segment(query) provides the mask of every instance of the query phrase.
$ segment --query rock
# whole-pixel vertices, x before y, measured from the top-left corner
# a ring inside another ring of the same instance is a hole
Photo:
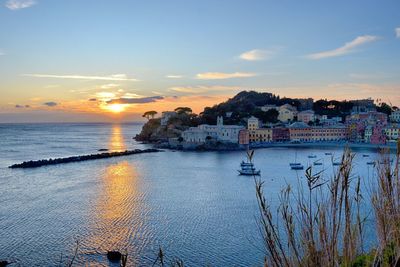
[[[109,261],[114,262],[119,262],[121,260],[122,256],[122,254],[118,251],[108,251],[107,253],[107,257]]]

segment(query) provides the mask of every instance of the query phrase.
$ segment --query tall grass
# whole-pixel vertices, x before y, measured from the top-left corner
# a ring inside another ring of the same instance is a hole
[[[264,243],[265,259],[264,266],[400,266],[400,192],[399,167],[400,143],[398,145],[396,160],[393,165],[389,159],[389,151],[383,151],[381,157],[381,164],[377,164],[376,185],[373,190],[370,198],[366,198],[361,192],[360,182],[362,178],[353,175],[353,161],[355,154],[348,149],[345,150],[341,159],[341,164],[334,174],[328,181],[323,181],[321,173],[314,173],[311,166],[305,172],[306,183],[299,185],[298,190],[294,192],[289,184],[282,190],[279,197],[279,207],[275,213],[270,204],[265,198],[263,189],[264,183],[259,179],[255,177],[256,195],[260,212],[259,227]],[[361,213],[363,203],[372,206],[376,224],[376,234],[378,241],[375,249],[364,252],[364,224],[367,217]]]

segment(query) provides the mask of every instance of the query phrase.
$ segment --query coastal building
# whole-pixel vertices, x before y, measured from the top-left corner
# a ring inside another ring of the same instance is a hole
[[[394,110],[390,116],[390,121],[392,122],[396,122],[396,123],[400,122],[400,110],[395,110],[395,112]]]
[[[275,105],[265,105],[261,107],[261,110],[265,112],[266,112],[273,109],[276,110],[278,110],[278,107]]]
[[[272,142],[272,128],[260,128],[253,130],[249,130],[249,139],[250,143],[259,143]]]
[[[386,142],[385,128],[386,124],[382,122],[378,122],[373,128],[373,130],[372,134],[370,138],[370,143],[373,144],[379,145],[380,144],[385,144]]]
[[[246,129],[241,129],[239,132],[239,145],[249,145],[250,141],[249,140],[249,131]]]
[[[275,127],[277,128],[272,128],[272,141],[275,142],[286,142],[290,140],[290,136],[289,129],[285,127]]]
[[[258,129],[260,124],[259,119],[253,116],[252,116],[248,119],[247,124],[247,128],[250,132],[251,131]]]
[[[347,133],[346,128],[343,124],[328,127],[314,126],[310,126],[303,122],[295,122],[289,126],[290,141],[314,142],[329,141],[342,141],[346,140]]]
[[[297,108],[289,104],[285,104],[285,105],[280,106],[278,110],[279,113],[278,118],[279,121],[286,122],[293,121],[295,117],[296,115],[297,117]]]
[[[399,135],[400,129],[398,124],[389,124],[391,125],[387,125],[384,130],[387,141],[392,142],[394,142],[398,140],[400,136]]]
[[[194,143],[204,143],[208,140],[214,140],[222,142],[233,143],[239,143],[239,131],[245,128],[243,126],[231,125],[223,125],[223,117],[219,116],[217,119],[217,125],[213,125],[203,124],[196,127],[191,127],[187,130],[182,133],[182,137],[185,142]]]
[[[169,119],[177,115],[178,114],[174,111],[165,111],[163,112],[162,113],[161,120],[160,124],[162,125],[160,126],[167,126]]]
[[[316,118],[315,113],[313,110],[304,110],[306,111],[302,111],[297,114],[297,120],[305,123],[314,122]]]
[[[365,113],[377,111],[376,110],[374,103],[374,102],[375,101],[370,98],[366,99],[356,100],[352,100],[349,102],[353,104],[352,112],[355,113]]]
[[[313,98],[305,98],[301,99],[295,99],[300,103],[299,110],[301,111],[310,110],[314,109],[313,108],[314,101]]]
[[[388,119],[387,114],[380,112],[372,111],[368,111],[370,112],[359,112],[353,113],[350,115],[346,117],[346,121],[350,120],[367,121],[370,123],[373,122],[382,122],[387,123]]]

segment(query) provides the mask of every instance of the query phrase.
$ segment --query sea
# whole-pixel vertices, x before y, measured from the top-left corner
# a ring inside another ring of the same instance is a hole
[[[11,169],[7,166],[25,161],[98,153],[99,148],[114,151],[148,148],[152,146],[136,142],[133,137],[140,132],[142,124],[86,124],[54,123],[50,124],[0,124],[0,259],[11,261],[18,266],[64,266],[76,255],[73,266],[119,266],[108,261],[106,255],[107,251],[117,250],[128,255],[128,266],[152,266],[157,260],[161,247],[166,263],[179,259],[187,266],[262,266],[265,248],[259,232],[259,212],[255,191],[254,177],[239,176],[237,171],[241,161],[246,159],[246,151],[205,152],[165,150],[161,152],[47,166],[29,169]],[[260,169],[266,198],[274,211],[278,206],[279,194],[284,186],[291,185],[294,189],[305,183],[304,171],[290,170],[289,163],[296,160],[307,167],[317,160],[324,164],[312,167],[314,172],[321,172],[322,179],[327,179],[333,175],[335,167],[331,164],[343,154],[343,147],[295,148],[274,147],[257,149],[254,156],[255,167]],[[362,186],[368,189],[375,170],[365,162],[379,158],[377,150],[357,150],[354,162],[353,177],[361,177]],[[309,155],[317,156],[310,160]]]

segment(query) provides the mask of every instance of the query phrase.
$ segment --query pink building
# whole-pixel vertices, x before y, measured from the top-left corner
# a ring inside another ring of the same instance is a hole
[[[313,110],[304,110],[306,111],[302,111],[297,114],[297,120],[305,123],[314,122],[315,120],[315,114]]]
[[[247,129],[243,129],[239,131],[239,145],[248,145],[249,143],[249,131]]]
[[[384,144],[386,143],[386,139],[385,130],[386,123],[377,123],[373,128],[372,134],[370,138],[370,143],[373,144]]]
[[[275,142],[282,142],[289,141],[290,139],[290,133],[288,128],[281,127],[277,127],[272,129],[272,141]]]
[[[292,124],[289,128],[290,136],[290,140],[295,141],[311,142],[330,141],[343,141],[347,139],[347,131],[345,126],[341,124],[336,125],[327,127],[318,127],[320,126],[313,127],[309,126],[303,122],[297,122]]]

